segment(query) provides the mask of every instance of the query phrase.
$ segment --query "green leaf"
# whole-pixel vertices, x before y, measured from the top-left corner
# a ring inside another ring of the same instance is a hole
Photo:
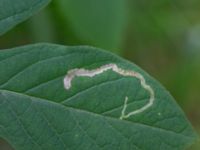
[[[50,1],[51,0],[0,0],[0,35],[4,34],[6,32],[12,28],[19,23],[27,19],[42,8],[47,5]]]
[[[5,139],[17,150],[25,150],[29,149],[38,150],[46,149],[51,150],[61,150],[65,149],[74,150],[134,150],[181,150],[192,144],[197,137],[188,121],[181,110],[172,97],[160,84],[134,64],[109,53],[95,48],[84,46],[67,47],[58,45],[46,44],[38,44],[0,51],[0,137]],[[133,115],[127,116],[130,113],[143,108],[149,104],[149,99],[153,96],[153,102],[151,106]],[[64,80],[70,79],[76,72],[77,77],[72,78],[71,86],[64,84]],[[109,65],[114,63],[115,67],[105,70]],[[87,73],[90,75],[96,73],[93,77],[86,77]],[[126,106],[125,104],[125,98],[129,98]],[[71,70],[75,68],[82,68],[82,70]],[[128,76],[131,74],[136,77]],[[149,92],[148,88],[153,90]],[[68,73],[68,77],[64,76]],[[118,72],[117,71],[121,72],[121,76]],[[103,69],[105,71],[100,73]]]
[[[124,30],[126,25],[127,16],[126,15],[126,1],[124,0],[83,0],[59,0],[55,2],[57,2],[60,10],[66,23],[66,25],[70,27],[73,32],[83,43],[111,50],[117,51],[122,43]]]

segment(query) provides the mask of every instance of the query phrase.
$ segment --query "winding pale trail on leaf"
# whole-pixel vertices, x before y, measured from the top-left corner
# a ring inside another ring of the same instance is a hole
[[[104,72],[111,69],[113,71],[123,76],[129,76],[134,77],[140,80],[141,85],[145,90],[149,92],[149,100],[147,104],[140,108],[130,112],[127,114],[125,114],[126,112],[128,97],[125,98],[124,105],[121,114],[122,115],[118,118],[122,119],[129,118],[129,117],[143,112],[153,105],[155,98],[154,90],[153,90],[151,86],[147,84],[145,79],[140,73],[130,70],[125,70],[121,68],[119,68],[116,64],[110,63],[112,64],[107,64],[100,67],[96,69],[89,70],[85,69],[82,68],[69,70],[67,74],[64,78],[64,87],[67,91],[68,90],[71,88],[72,80],[76,77],[91,77],[91,78]]]

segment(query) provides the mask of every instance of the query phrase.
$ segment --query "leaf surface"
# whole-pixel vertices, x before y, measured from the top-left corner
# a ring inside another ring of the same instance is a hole
[[[19,23],[25,20],[31,16],[45,6],[51,1],[49,0],[1,0],[0,3],[0,35],[4,34],[6,32],[10,29],[12,28]]]
[[[45,149],[52,150],[64,149],[73,150],[81,149],[84,150],[111,150],[181,150],[189,146],[197,137],[188,121],[181,110],[172,97],[161,85],[146,73],[134,64],[102,50],[95,48],[84,46],[69,47],[50,44],[37,44],[0,51],[0,137],[5,139],[17,150],[28,150],[26,149],[41,150]],[[128,97],[127,107],[124,114],[127,114],[148,104],[150,95],[141,85],[140,80],[136,78],[119,74],[110,69],[93,77],[75,77],[72,82],[71,86],[68,90],[64,88],[63,80],[68,71],[75,68],[82,68],[92,70],[111,63],[115,64],[119,67],[125,70],[131,70],[141,74],[144,78],[146,82],[153,90],[155,95],[155,99],[151,107],[139,113],[126,118],[120,119],[125,102],[125,97]]]

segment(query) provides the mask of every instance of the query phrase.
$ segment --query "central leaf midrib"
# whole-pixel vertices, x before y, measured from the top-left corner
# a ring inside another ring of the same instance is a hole
[[[101,117],[108,118],[110,120],[115,120],[119,121],[119,119],[118,119],[114,117],[101,115],[93,112],[77,108],[69,106],[63,105],[59,103],[54,102],[50,100],[38,97],[27,95],[23,93],[19,93],[14,91],[4,90],[0,89],[0,91],[5,92],[3,91],[8,92],[14,93],[14,94],[23,96],[28,97],[32,100],[35,101],[35,99],[38,99],[43,101],[47,103],[51,103],[54,104],[62,106],[60,107],[68,108],[73,110],[82,112],[91,114],[92,115],[97,115]],[[148,128],[152,128],[156,130],[162,130],[162,132],[169,132],[174,134],[177,135],[181,136],[183,138],[189,139],[193,139],[193,137],[191,137],[175,132],[171,130],[163,129],[165,128],[155,127],[147,124],[135,122],[132,122],[128,120],[121,120],[122,121],[130,124],[134,124],[139,126],[143,126]]]

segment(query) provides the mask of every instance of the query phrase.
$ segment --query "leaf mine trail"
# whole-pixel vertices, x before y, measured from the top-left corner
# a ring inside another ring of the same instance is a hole
[[[125,70],[121,68],[119,68],[116,64],[110,63],[112,64],[107,64],[100,67],[96,69],[91,70],[87,70],[82,68],[78,69],[77,68],[75,69],[69,70],[67,74],[64,78],[64,87],[67,91],[68,90],[71,88],[72,80],[76,77],[86,76],[87,77],[91,77],[91,78],[104,72],[111,69],[113,71],[123,76],[129,76],[134,77],[140,80],[141,85],[145,90],[149,92],[149,100],[147,104],[140,108],[130,112],[126,114],[127,103],[128,101],[128,97],[125,97],[124,105],[122,110],[121,112],[121,116],[119,117],[121,120],[124,119],[129,118],[129,117],[143,112],[153,105],[155,98],[154,90],[153,90],[151,86],[147,84],[145,79],[140,73],[130,70]]]

